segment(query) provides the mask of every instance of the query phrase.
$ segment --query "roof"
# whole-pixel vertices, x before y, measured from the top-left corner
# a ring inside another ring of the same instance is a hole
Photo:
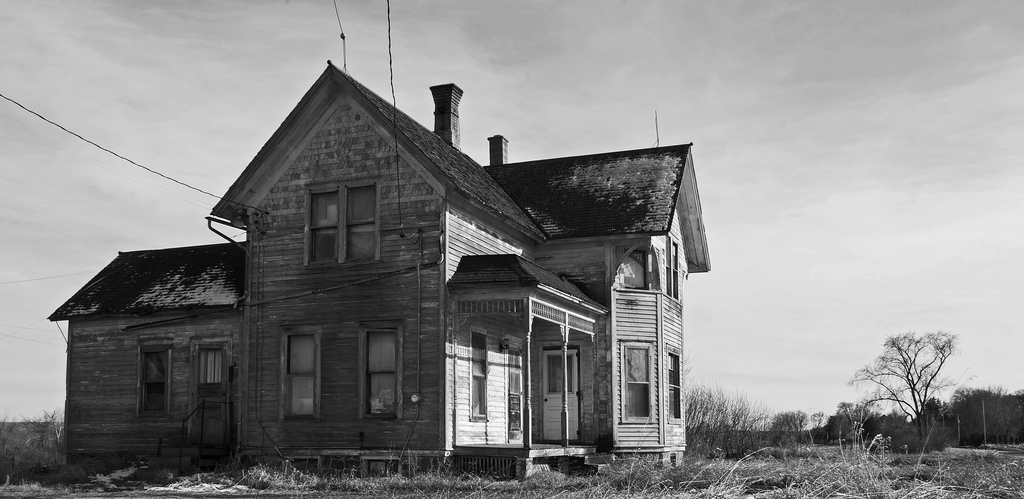
[[[490,166],[485,169],[551,239],[648,233],[665,233],[669,231],[691,144],[578,156]]]
[[[50,321],[101,315],[142,315],[158,311],[184,310],[235,305],[244,293],[245,252],[233,243],[125,252],[119,252],[118,256],[50,316]]]
[[[527,215],[477,162],[401,111],[328,61],[328,66],[316,83],[312,86],[213,210],[213,215],[228,219],[237,219],[232,213],[237,205],[247,206],[258,204],[260,200],[253,198],[260,189],[253,187],[269,178],[276,179],[289,165],[280,154],[289,148],[281,145],[295,139],[293,133],[304,137],[309,130],[299,128],[313,126],[317,120],[309,117],[330,108],[324,103],[334,101],[340,91],[351,90],[355,97],[364,101],[377,114],[376,119],[390,128],[393,123],[399,134],[432,163],[435,171],[453,187],[529,236],[539,240],[543,239],[542,233]],[[268,177],[264,169],[272,169],[272,174]]]
[[[591,306],[604,310],[605,308],[584,294],[574,285],[553,272],[514,254],[499,254],[497,255],[469,255],[461,257],[457,270],[448,282],[449,286],[484,284],[515,284],[521,286],[533,286],[544,285],[571,296]]]

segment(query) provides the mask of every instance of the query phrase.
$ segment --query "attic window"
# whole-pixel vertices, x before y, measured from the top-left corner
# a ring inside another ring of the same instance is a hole
[[[373,261],[379,258],[379,216],[377,183],[364,184],[348,185],[315,190],[310,192],[307,199],[308,217],[306,244],[306,263]]]

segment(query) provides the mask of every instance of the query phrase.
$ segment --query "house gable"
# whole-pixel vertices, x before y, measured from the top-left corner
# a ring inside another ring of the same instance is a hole
[[[419,171],[437,192],[451,201],[466,203],[504,220],[513,228],[528,237],[538,241],[544,237],[529,218],[477,163],[358,82],[329,63],[326,69],[215,207],[212,215],[231,221],[237,227],[247,226],[249,213],[256,209],[288,168],[317,137],[317,133],[343,105],[360,108],[359,117],[380,136],[397,142],[399,156]],[[349,144],[339,142],[335,154],[346,154],[342,147]],[[351,156],[359,151],[346,151]],[[326,160],[336,159],[327,155]]]

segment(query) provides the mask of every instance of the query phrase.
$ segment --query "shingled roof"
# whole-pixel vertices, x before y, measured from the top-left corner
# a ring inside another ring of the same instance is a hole
[[[244,293],[245,252],[232,243],[141,251],[119,252],[118,256],[50,316],[50,321],[109,314],[124,315],[142,315],[158,311],[186,310],[209,307],[231,306],[237,303]]]
[[[469,255],[461,257],[457,270],[448,282],[449,286],[458,287],[462,285],[487,284],[510,284],[522,286],[531,286],[544,285],[576,298],[593,307],[604,310],[604,307],[588,297],[574,285],[553,272],[514,254],[499,254],[497,255]]]
[[[519,206],[523,208],[550,239],[646,233],[666,233],[669,229],[691,144],[488,166],[486,170]]]

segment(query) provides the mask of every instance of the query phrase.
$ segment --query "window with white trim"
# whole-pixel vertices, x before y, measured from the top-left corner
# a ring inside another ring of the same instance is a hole
[[[641,419],[646,420],[651,417],[651,378],[652,374],[651,365],[651,349],[646,346],[628,346],[623,347],[623,364],[622,368],[624,380],[624,419]]]
[[[487,348],[486,335],[473,332],[471,339],[472,354],[471,363],[471,392],[470,396],[471,408],[471,418],[476,419],[486,419],[487,415]]]
[[[680,268],[679,251],[679,244],[673,240],[669,239],[667,244],[666,253],[666,272],[665,277],[666,281],[665,292],[673,298],[679,299]]]
[[[668,355],[668,369],[667,367],[668,378],[667,382],[668,386],[668,402],[669,404],[668,411],[670,419],[681,420],[682,416],[682,411],[681,398],[682,394],[681,385],[681,360],[678,354],[669,352]]]
[[[379,258],[379,220],[378,191],[376,183],[364,183],[315,189],[310,191],[307,198],[307,209],[308,213],[306,245],[306,263],[374,261]]]

